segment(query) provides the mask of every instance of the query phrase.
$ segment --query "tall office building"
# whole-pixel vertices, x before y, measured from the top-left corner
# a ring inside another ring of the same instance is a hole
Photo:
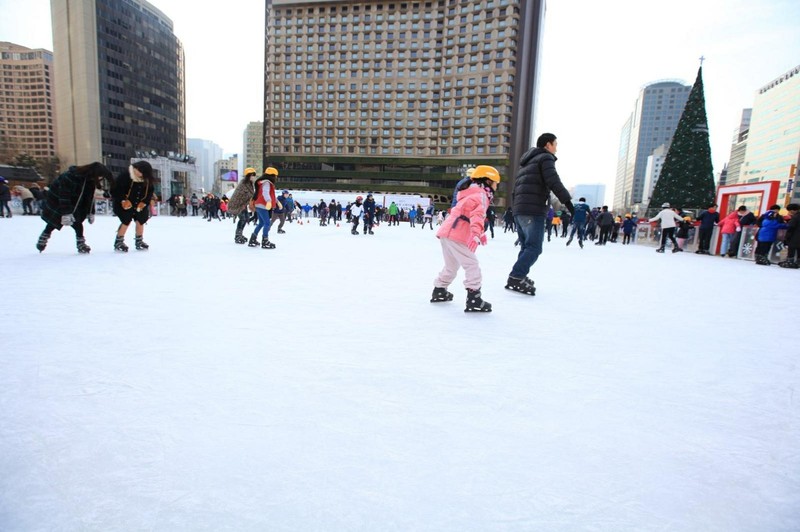
[[[214,163],[223,158],[223,149],[213,141],[196,138],[188,139],[189,154],[195,158],[202,186],[206,192],[212,190],[214,182],[216,178]]]
[[[238,182],[238,172],[235,176],[231,171],[238,171],[239,163],[239,158],[237,153],[225,159],[220,159],[214,163],[214,170],[215,174],[212,189],[216,193],[220,195],[227,195],[229,199]]]
[[[662,81],[647,85],[641,89],[633,110],[623,127],[621,132],[613,207],[616,212],[636,212],[641,210],[642,203],[646,205],[648,198],[644,197],[645,187],[645,175],[648,158],[659,145],[670,144],[692,87],[676,81]]]
[[[591,208],[604,206],[605,196],[605,184],[581,184],[576,186],[570,191],[574,201],[582,197],[586,199],[586,202]]]
[[[264,103],[264,160],[281,168],[281,181],[294,187],[424,193],[440,201],[448,201],[454,185],[468,165],[490,164],[500,168],[508,192],[514,180],[507,169],[515,168],[521,154],[530,147],[535,105],[539,47],[544,0],[509,0],[351,1],[266,0],[265,96]]]
[[[725,182],[720,181],[719,185],[730,185],[739,183],[740,172],[744,159],[747,146],[747,141],[752,113],[752,108],[747,109],[743,109],[739,126],[736,130],[733,135],[731,150],[726,170]]]
[[[3,156],[12,157],[23,153],[41,161],[53,158],[56,154],[55,117],[52,81],[53,53],[43,49],[32,49],[7,42],[0,42],[0,143],[3,147]]]
[[[660,176],[662,168],[669,150],[670,144],[662,144],[653,150],[650,156],[648,156],[646,164],[643,191],[643,203],[648,204],[651,196]]]
[[[800,66],[797,66],[758,90],[753,106],[744,161],[740,169],[738,183],[747,183],[774,180],[782,182],[778,199],[780,204],[790,201],[800,201],[800,189],[794,186],[793,193],[786,195],[793,164],[796,168],[800,160],[800,101]]]
[[[127,167],[131,158],[147,153],[151,156],[186,152],[185,126],[184,58],[182,45],[173,33],[173,22],[146,0],[51,0],[55,66],[55,84],[58,118],[57,134],[59,153],[63,163],[70,164],[103,161],[116,173]]]
[[[260,174],[263,169],[263,122],[250,122],[245,129],[243,136],[243,168],[252,167]]]

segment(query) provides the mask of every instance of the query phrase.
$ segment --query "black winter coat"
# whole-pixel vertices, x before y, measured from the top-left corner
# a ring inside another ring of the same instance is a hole
[[[127,169],[120,173],[119,177],[115,181],[110,191],[113,202],[114,213],[118,216],[126,210],[121,207],[121,202],[126,199],[131,202],[133,210],[140,203],[144,203],[148,209],[153,195],[153,186],[146,177],[142,182],[135,182]]]
[[[548,202],[551,191],[565,206],[571,206],[571,196],[561,181],[555,167],[556,157],[543,148],[533,147],[522,156],[514,185],[512,210],[515,216],[524,215],[546,215],[549,209]]]
[[[793,248],[800,248],[800,212],[796,212],[792,217],[788,223],[788,228],[786,232],[785,241],[787,245]]]
[[[68,170],[57,177],[50,185],[48,190],[44,192],[45,203],[40,217],[47,223],[60,230],[62,228],[61,217],[72,213],[77,223],[82,223],[90,213],[94,213],[94,197],[96,185],[92,180],[74,171],[77,167],[71,166]]]
[[[0,201],[11,201],[11,193],[10,189],[8,185],[4,183],[0,183]]]

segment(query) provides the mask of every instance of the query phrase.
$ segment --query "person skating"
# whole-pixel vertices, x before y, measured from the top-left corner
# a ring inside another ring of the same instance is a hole
[[[557,144],[557,137],[549,132],[538,137],[536,147],[529,149],[521,158],[518,173],[514,184],[513,209],[520,245],[520,251],[506,282],[505,288],[531,296],[535,295],[534,283],[527,275],[541,253],[550,194],[553,193],[574,217],[574,207],[569,193],[561,181],[555,167]]]
[[[131,222],[135,220],[135,249],[142,251],[150,248],[143,240],[144,224],[148,221],[150,213],[149,208],[153,193],[154,185],[154,177],[151,165],[146,161],[137,161],[131,165],[119,175],[111,189],[111,195],[113,202],[113,209],[120,222],[114,243],[114,251],[127,252],[128,248],[124,241],[125,235]]]
[[[791,217],[787,225],[787,229],[785,237],[785,243],[788,249],[787,254],[787,260],[779,262],[779,267],[795,269],[800,268],[800,204],[792,203],[786,207]]]
[[[9,204],[11,201],[11,190],[6,179],[0,177],[0,217],[4,217],[11,218],[12,215]]]
[[[755,262],[759,265],[770,265],[769,256],[772,246],[777,239],[777,233],[779,229],[787,227],[780,213],[781,206],[776,204],[771,206],[769,210],[760,216],[757,221],[758,231],[756,235],[757,245],[755,251]]]
[[[372,194],[368,193],[363,205],[364,227],[364,234],[374,235],[373,230],[376,212],[376,205]]]
[[[631,238],[633,233],[636,229],[636,223],[632,219],[631,214],[626,214],[623,222],[622,223],[623,239],[622,244],[626,245],[631,243]],[[577,212],[577,206],[576,209]]]
[[[435,280],[431,299],[432,303],[451,301],[454,296],[447,289],[455,278],[459,268],[463,268],[465,272],[464,284],[467,291],[465,312],[491,312],[492,308],[491,304],[483,300],[481,292],[482,278],[478,260],[475,253],[478,245],[487,245],[487,239],[484,229],[484,223],[487,209],[500,180],[500,174],[493,166],[479,165],[473,172],[468,182],[462,184],[462,189],[458,192],[457,205],[451,209],[451,214],[437,231],[436,235],[440,241],[445,265]]]
[[[698,248],[694,253],[709,255],[711,254],[709,250],[711,238],[714,226],[720,221],[720,215],[716,210],[717,204],[712,204],[698,215],[697,220],[700,224],[698,228]]]
[[[290,217],[291,210],[288,209],[289,194],[288,190],[282,190],[280,198],[279,196],[277,204],[273,209],[272,223],[276,222],[276,217],[279,222],[277,229],[277,234],[285,234],[283,227],[286,221],[287,213]],[[292,201],[291,209],[293,210],[294,206],[294,202]]]
[[[263,229],[263,235],[261,245],[262,249],[274,249],[276,246],[269,241],[268,235],[271,221],[270,212],[273,207],[277,205],[277,200],[275,194],[275,182],[279,172],[273,167],[268,167],[262,176],[258,178],[254,185],[255,190],[253,198],[250,205],[252,210],[258,215],[258,221],[248,243],[250,247],[258,247],[258,233]]]
[[[36,248],[41,252],[45,249],[53,230],[59,230],[64,226],[71,226],[76,233],[76,244],[78,252],[84,254],[91,251],[84,238],[83,221],[87,220],[90,224],[94,222],[94,200],[95,190],[101,189],[107,192],[111,185],[113,175],[105,166],[98,162],[94,162],[87,165],[79,166],[72,166],[65,172],[58,176],[44,193],[41,216],[47,225],[37,241]]]
[[[433,230],[433,223],[434,207],[433,202],[426,207],[423,216],[422,228],[423,230],[426,224],[430,224],[430,229]]]
[[[234,241],[238,244],[245,244],[248,240],[243,234],[244,229],[249,220],[248,206],[255,193],[255,187],[253,182],[257,174],[256,169],[249,167],[244,170],[244,179],[239,183],[234,191],[228,204],[228,212],[233,216],[238,216]]]
[[[608,209],[608,206],[603,206],[597,220],[597,224],[600,228],[600,234],[598,240],[594,245],[606,245],[608,241],[614,225],[614,218],[612,214]]]
[[[585,198],[581,197],[574,205],[574,214],[572,217],[572,228],[568,239],[565,245],[569,246],[577,231],[579,247],[583,248],[583,243],[586,237],[586,225],[591,209],[586,202]]]
[[[362,206],[363,197],[359,195],[356,198],[355,202],[350,207],[350,220],[352,224],[351,234],[356,235],[360,234],[357,229],[363,211],[363,204]]]
[[[670,208],[670,203],[664,203],[661,210],[657,215],[650,219],[650,223],[654,224],[660,221],[662,234],[660,247],[655,252],[664,253],[667,239],[671,241],[673,245],[673,254],[682,250],[675,238],[675,234],[676,222],[681,222],[682,218]]]

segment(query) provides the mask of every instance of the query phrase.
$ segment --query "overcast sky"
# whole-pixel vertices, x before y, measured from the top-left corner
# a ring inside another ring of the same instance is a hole
[[[673,79],[694,83],[701,54],[706,58],[703,69],[715,178],[728,158],[732,136],[743,108],[752,106],[756,90],[800,63],[800,3],[796,0],[679,0],[658,4],[636,0],[550,0],[546,14],[536,130],[533,137],[548,130],[559,137],[558,169],[566,184],[606,183],[606,203],[611,202],[616,169],[620,130],[632,110],[640,87],[656,80]],[[187,136],[213,140],[228,153],[241,153],[243,132],[248,122],[263,118],[263,75],[264,1],[255,0],[198,1],[189,3],[184,0],[155,0],[150,2],[173,20],[175,33],[184,45],[186,58],[187,108]],[[49,0],[0,0],[0,39],[35,48],[52,49]]]

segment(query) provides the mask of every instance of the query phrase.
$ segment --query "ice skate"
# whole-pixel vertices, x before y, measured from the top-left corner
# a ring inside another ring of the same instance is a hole
[[[271,243],[268,239],[267,237],[264,237],[261,245],[262,249],[275,249],[275,244]]]
[[[665,252],[664,248],[659,248],[655,250],[657,253],[663,253]]]
[[[43,232],[40,236],[37,242],[36,246],[37,250],[41,253],[46,248],[47,244],[48,241],[51,235]]]
[[[285,230],[279,229],[277,231],[278,234],[284,234],[287,232],[283,231]]]
[[[84,237],[76,237],[76,244],[77,250],[79,254],[86,254],[90,253],[91,249],[87,244]]]
[[[682,249],[676,246],[672,248],[672,253],[676,253],[682,251]]]
[[[510,290],[519,292],[528,295],[535,296],[535,291],[534,282],[527,277],[519,279],[509,276],[506,283],[505,288]]]
[[[569,238],[566,243],[566,246],[569,246],[572,241],[572,238]]]
[[[768,259],[766,255],[756,255],[756,258],[755,263],[759,265],[767,265],[767,266],[771,265],[771,263]]]
[[[351,232],[351,234],[356,235],[360,234],[359,233],[356,229],[353,229]]]
[[[368,234],[373,235],[374,235],[374,232],[371,230],[369,230]]]
[[[778,265],[782,268],[796,269],[800,268],[800,263],[794,260],[786,260],[778,263]]]
[[[475,290],[471,289],[467,289],[467,295],[465,312],[492,312],[492,305],[482,299],[480,289]]]
[[[430,302],[434,303],[437,302],[441,302],[452,301],[454,296],[446,288],[442,288],[436,287],[433,291]]]
[[[245,244],[247,243],[247,239],[241,234],[236,234],[235,237],[235,243],[238,244]]]
[[[114,251],[125,252],[127,252],[129,248],[128,247],[124,242],[124,237],[117,236],[114,243]]]
[[[142,236],[136,236],[135,239],[135,248],[136,250],[145,251],[149,249],[149,245],[144,242]]]
[[[257,247],[258,245],[258,241],[257,236],[256,234],[252,234],[250,238],[248,244],[249,247]]]

